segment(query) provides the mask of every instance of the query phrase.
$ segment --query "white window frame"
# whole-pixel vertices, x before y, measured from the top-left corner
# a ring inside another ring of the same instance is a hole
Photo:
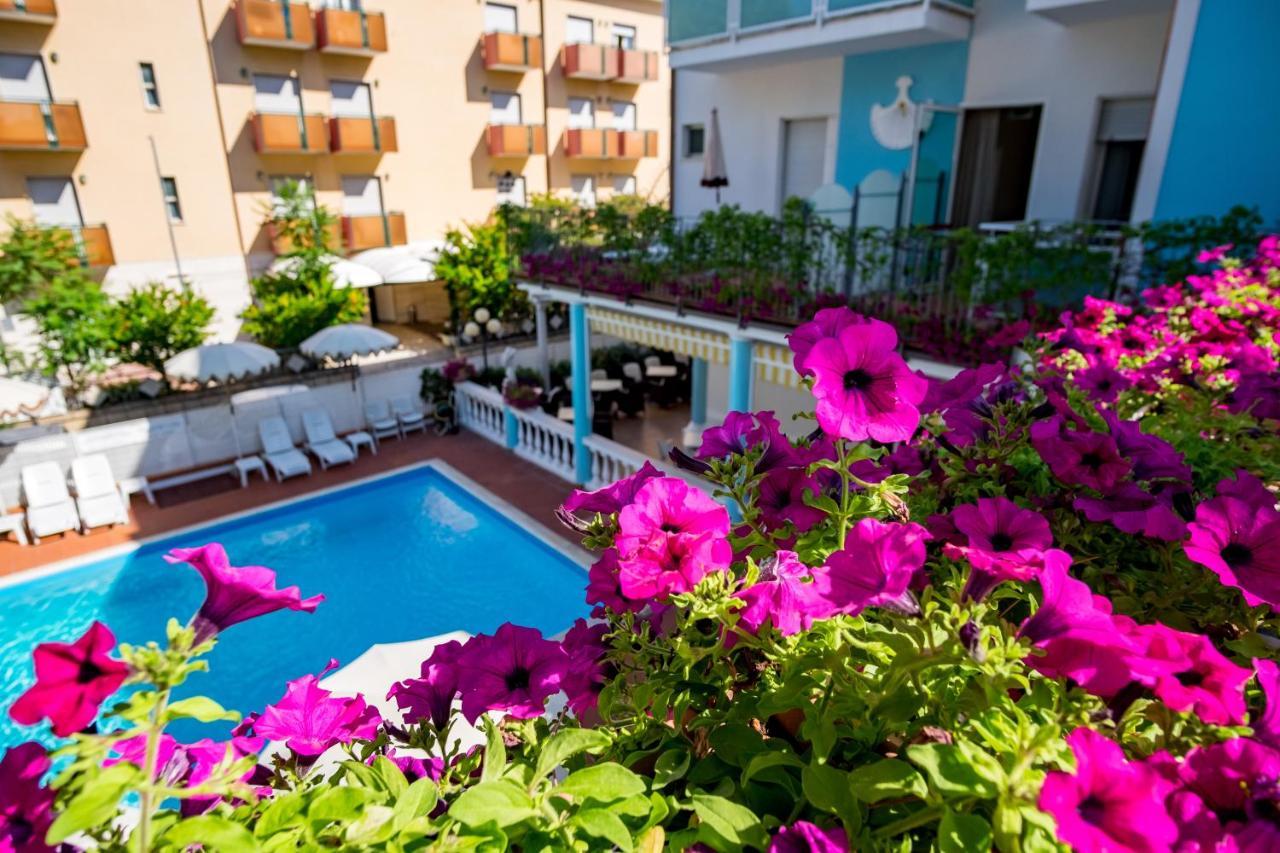
[[[610,46],[628,50],[635,50],[638,42],[638,28],[634,25],[618,23],[612,23],[610,31]],[[622,34],[618,30],[623,30]]]
[[[485,20],[485,32],[502,32],[519,33],[519,9],[514,5],[509,3],[489,2],[484,2]],[[490,19],[488,14],[490,9],[507,11],[511,12],[512,30],[496,29],[491,28],[489,24]]]
[[[638,191],[638,183],[635,175],[621,174],[615,174],[612,179],[613,187],[613,191],[615,195],[635,195]]]
[[[687,159],[693,159],[702,157],[705,153],[706,149],[706,128],[704,124],[700,123],[688,123],[681,126],[681,148],[682,156]],[[702,135],[701,142],[701,149],[696,152],[691,151],[690,140],[690,135],[693,130],[700,130]]]
[[[512,189],[519,187],[518,201],[513,198],[516,194],[512,192],[503,193],[500,189],[497,192],[497,205],[508,203],[523,207],[528,205],[527,185],[526,178],[522,175],[514,175]]]
[[[578,203],[587,208],[594,208],[598,201],[598,191],[594,175],[584,174],[572,174],[570,180],[571,194]],[[579,190],[574,183],[579,181],[583,182],[583,189]]]
[[[160,180],[162,192],[169,221],[174,224],[182,224],[184,220],[180,197],[175,176],[162,176]]]
[[[153,62],[139,62],[140,81],[143,94],[144,106],[148,111],[160,111],[162,107],[162,102],[159,94],[158,79]],[[148,81],[148,72],[151,76]]]
[[[254,111],[264,114],[289,115],[304,115],[305,108],[302,89],[299,78],[291,75],[286,75],[254,72],[251,83],[254,87]],[[296,102],[296,107],[287,110],[273,109],[265,109],[259,104],[257,84],[258,79],[287,80],[292,87],[293,95]]]
[[[613,129],[624,131],[634,131],[639,129],[640,125],[638,117],[638,107],[636,103],[632,101],[626,101],[618,99],[610,100],[610,110],[611,122]],[[624,106],[623,117],[627,114],[627,108],[629,108],[631,119],[631,126],[627,127],[622,126],[617,108],[619,106]]]
[[[578,15],[566,15],[565,44],[595,44],[595,35],[596,23],[594,19],[585,17]],[[571,38],[571,26],[570,22],[576,22],[590,24],[590,39],[586,41],[576,40]]]
[[[334,117],[370,119],[375,118],[372,85],[366,81],[346,79],[331,79],[329,84],[330,98],[330,115]],[[348,99],[335,98],[334,93],[334,85],[341,85],[352,86],[359,90],[367,91],[367,103],[368,109],[367,113],[347,112],[338,112],[335,108],[338,103],[353,103]]]
[[[594,98],[586,97],[571,96],[568,99],[569,112],[566,126],[570,129],[593,129],[597,127],[597,123]],[[589,119],[589,124],[580,124],[576,123],[580,114],[573,109],[575,102],[580,104],[583,103],[588,104],[589,110],[586,115]]]
[[[490,113],[489,124],[503,126],[518,126],[523,124],[523,102],[520,93],[504,90],[490,90]],[[493,100],[495,96],[507,96],[515,102],[516,121],[498,120],[494,108]]]

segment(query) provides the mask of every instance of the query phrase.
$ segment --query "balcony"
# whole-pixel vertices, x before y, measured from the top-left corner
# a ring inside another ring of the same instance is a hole
[[[610,157],[610,134],[616,132],[603,129],[587,128],[567,130],[565,136],[565,152],[568,157],[578,159],[606,159]]]
[[[265,229],[274,255],[282,256],[292,252],[295,248],[289,238],[280,232],[274,223],[268,222]],[[342,243],[342,223],[334,219],[325,229],[328,245],[332,247],[340,247]]]
[[[82,151],[88,146],[79,106],[73,102],[34,102],[0,101],[0,150],[17,151]]]
[[[315,46],[315,34],[310,7],[305,3],[280,2],[280,0],[238,0],[235,7],[236,27],[239,41],[242,45],[268,47],[296,50],[307,50]]]
[[[77,229],[72,229],[81,262],[89,267],[109,266],[114,265],[115,260],[108,230],[105,224],[81,226]]]
[[[972,27],[973,0],[727,0],[669,0],[668,11],[669,62],[672,68],[716,71],[824,57],[967,40]]]
[[[391,212],[383,215],[353,216],[342,216],[343,241],[347,251],[352,252],[375,248],[407,244],[407,233],[405,215],[399,212]]]
[[[379,12],[352,11],[332,8],[325,8],[316,11],[316,26],[319,50],[326,53],[362,56],[371,56],[387,50],[387,31],[385,15]]]
[[[484,34],[482,41],[482,58],[486,70],[522,73],[528,70],[540,68],[543,60],[543,44],[541,36],[495,32]]]
[[[562,62],[565,77],[572,79],[607,80],[616,77],[618,64],[617,49],[597,44],[576,43],[565,45],[563,49]]]
[[[1132,15],[1159,11],[1170,12],[1175,0],[1027,0],[1027,11],[1047,18],[1065,26],[1092,23]]]
[[[608,132],[607,147],[611,159],[632,160],[658,156],[658,135],[656,131],[623,131],[613,130]]]
[[[50,26],[57,21],[57,10],[55,0],[0,0],[0,23],[5,21]]]
[[[659,73],[659,58],[657,52],[640,50],[616,49],[617,62],[614,80],[621,83],[636,84],[657,81]]]
[[[489,125],[487,129],[487,139],[488,151],[491,157],[521,158],[536,155],[546,154],[546,140],[545,127],[538,125]]]
[[[284,114],[257,113],[251,116],[255,150],[260,154],[317,154],[327,152],[329,148],[326,116],[311,114],[304,115],[292,113]]]
[[[378,154],[398,151],[395,119],[390,117],[332,117],[329,121],[330,150],[336,154]]]

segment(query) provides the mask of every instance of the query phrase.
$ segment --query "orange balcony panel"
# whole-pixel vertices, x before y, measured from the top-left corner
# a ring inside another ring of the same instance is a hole
[[[384,215],[358,216],[342,216],[343,241],[348,252],[360,251],[365,249],[407,244],[407,231],[404,213],[391,212]]]
[[[361,118],[357,117],[332,117],[329,122],[331,151],[335,153],[366,154],[378,154],[398,151],[395,119],[390,117]]]
[[[525,157],[533,155],[542,155],[546,153],[546,142],[545,127],[538,125],[490,125],[487,129],[488,150],[491,157]]]
[[[573,79],[607,80],[616,76],[618,62],[617,49],[602,45],[577,43],[565,45],[563,49],[562,61],[565,77]]]
[[[485,68],[491,71],[523,72],[527,70],[540,68],[543,60],[543,43],[540,36],[496,32],[484,34],[482,41],[482,56]]]
[[[0,0],[0,21],[7,21],[45,25],[53,25],[57,19],[57,9],[55,0],[4,0]]]
[[[113,265],[115,261],[109,233],[106,225],[83,226],[80,230],[79,243],[81,254],[88,266],[92,267]]]
[[[286,49],[305,50],[312,48],[316,42],[310,7],[305,3],[282,2],[278,0],[238,0],[235,7],[236,27],[239,40],[242,45],[273,47]]]
[[[295,249],[291,240],[279,231],[274,223],[268,222],[265,227],[273,252],[278,256],[286,255]],[[328,239],[328,245],[336,250],[342,246],[342,224],[334,219],[325,229]]]
[[[566,155],[571,158],[590,159],[605,159],[611,156],[610,151],[610,134],[616,132],[603,129],[568,129],[565,136],[565,147]]]
[[[342,9],[326,8],[316,11],[316,27],[319,50],[327,53],[370,56],[387,50],[387,32],[385,14],[378,12],[351,11]]]
[[[610,131],[609,145],[610,157],[618,159],[635,159],[655,157],[658,155],[658,136],[656,131],[616,131]]]
[[[614,79],[618,82],[636,84],[658,80],[659,57],[656,52],[650,51],[621,49],[616,51],[617,55],[617,64]]]
[[[255,114],[251,117],[255,150],[261,154],[314,154],[327,152],[329,148],[326,116],[312,114],[303,115],[290,114]]]
[[[88,146],[79,106],[72,102],[54,103],[0,102],[0,150],[47,151],[80,151]]]

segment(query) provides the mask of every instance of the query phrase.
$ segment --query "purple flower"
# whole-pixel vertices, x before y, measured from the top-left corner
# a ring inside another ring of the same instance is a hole
[[[637,492],[634,502],[622,509],[618,516],[619,532],[614,542],[618,552],[620,588],[624,596],[635,601],[664,598],[671,594],[688,592],[708,573],[727,569],[733,555],[726,537],[730,526],[727,510],[703,492],[679,479],[664,477],[648,482]]]
[[[300,756],[316,757],[336,744],[373,739],[382,720],[376,708],[368,705],[361,695],[349,698],[336,697],[329,691],[319,686],[319,678],[339,664],[332,659],[326,669],[318,675],[308,675],[289,682],[284,695],[275,705],[270,705],[251,723],[254,734],[272,740],[281,741]]]
[[[770,530],[780,529],[791,523],[797,533],[806,532],[824,519],[827,513],[805,503],[805,494],[817,495],[822,491],[817,479],[807,475],[803,468],[780,468],[769,471],[760,482],[756,499],[764,527]]]
[[[920,414],[917,408],[927,390],[927,382],[911,371],[897,351],[897,336],[893,327],[880,321],[870,320],[843,328],[836,336],[823,338],[815,342],[802,363],[813,375],[817,418],[820,426],[829,435],[855,441],[870,439],[887,443],[909,440],[919,424]]]
[[[966,446],[973,443],[986,429],[984,419],[991,416],[992,410],[986,396],[989,388],[1008,374],[1008,367],[998,364],[988,364],[964,370],[944,383],[932,383],[920,407],[921,412],[939,412],[948,430],[946,439],[956,446]]]
[[[1269,490],[1261,480],[1244,469],[1240,469],[1235,474],[1235,480],[1224,479],[1217,484],[1216,493],[1218,497],[1234,497],[1257,506],[1275,507],[1276,501],[1276,495]]]
[[[1197,505],[1194,522],[1188,525],[1190,536],[1184,546],[1188,558],[1216,573],[1224,585],[1240,589],[1247,603],[1252,607],[1265,602],[1272,607],[1280,606],[1280,513],[1269,503],[1263,504],[1234,497],[1218,497]]]
[[[957,559],[967,559],[974,570],[966,587],[966,597],[981,601],[993,587],[1006,580],[1028,580],[1038,571],[1044,550],[1052,546],[1053,541],[1048,522],[1038,513],[1023,508],[1004,497],[978,498],[976,503],[960,505],[952,510],[950,520],[957,532],[966,538],[965,544],[948,544],[943,547],[946,554]]]
[[[761,452],[754,469],[758,474],[795,463],[793,449],[772,412],[766,411],[754,413],[732,411],[727,414],[722,425],[704,430],[696,455],[699,460],[724,459],[760,448]]]
[[[1110,522],[1122,532],[1173,542],[1182,540],[1186,536],[1187,526],[1172,508],[1134,484],[1124,482],[1111,494],[1102,498],[1079,496],[1073,500],[1073,506],[1092,522]]]
[[[746,602],[739,614],[739,624],[755,635],[766,623],[770,624],[785,637],[810,628],[815,620],[831,616],[832,606],[823,595],[813,576],[813,570],[801,562],[794,552],[782,550],[761,563],[759,577],[753,585],[736,593],[734,597]]]
[[[182,744],[166,733],[158,739],[154,761],[153,780],[170,787],[196,788],[210,778],[215,768],[226,761],[238,759],[247,753],[236,742],[220,743],[207,738],[190,744]],[[142,769],[146,762],[147,735],[140,734],[113,744],[112,750],[116,755],[103,761],[104,768],[123,761]],[[182,816],[193,816],[206,812],[222,800],[216,796],[199,796],[182,799],[180,809]],[[241,781],[247,781],[255,771],[251,769],[241,777]]]
[[[814,319],[797,327],[788,337],[788,344],[794,355],[793,363],[796,371],[803,377],[812,375],[812,371],[807,368],[804,363],[807,356],[817,342],[823,339],[837,337],[846,327],[868,323],[867,318],[854,312],[845,306],[821,309],[814,315]]]
[[[1134,479],[1141,481],[1157,479],[1168,479],[1183,483],[1191,480],[1192,473],[1183,456],[1171,444],[1160,438],[1143,432],[1138,421],[1122,420],[1113,412],[1103,412],[1103,417],[1122,457],[1132,464]]]
[[[407,781],[411,783],[423,778],[427,778],[437,782],[443,776],[445,768],[444,759],[432,756],[425,759],[405,754],[399,754],[393,749],[388,749],[385,755],[405,776]],[[374,757],[370,757],[371,764]]]
[[[0,761],[0,851],[20,853],[41,853],[55,849],[45,845],[44,840],[53,820],[54,791],[41,786],[41,779],[50,770],[51,762],[42,746],[33,742],[26,742],[8,749]]]
[[[1076,386],[1087,393],[1093,400],[1106,403],[1114,402],[1121,392],[1131,387],[1132,383],[1110,365],[1100,362],[1076,374],[1072,379]]]
[[[21,695],[10,708],[10,716],[22,725],[34,725],[46,718],[51,722],[53,733],[60,737],[67,737],[86,728],[96,717],[101,703],[118,689],[129,674],[129,665],[108,656],[115,646],[114,634],[104,625],[96,620],[75,643],[43,643],[38,645],[33,653],[36,683]]]
[[[846,833],[842,827],[823,828],[806,821],[798,821],[789,826],[780,828],[775,835],[769,847],[769,853],[844,853],[850,849]]]
[[[1034,424],[1031,428],[1031,442],[1057,479],[1068,485],[1085,486],[1106,494],[1130,471],[1130,463],[1121,456],[1115,441],[1111,436],[1098,433],[1078,431],[1064,431],[1059,417]]]
[[[419,678],[406,680],[393,685],[385,698],[394,700],[403,713],[404,721],[410,725],[428,722],[438,731],[442,730],[448,725],[453,701],[458,694],[458,659],[463,646],[457,641],[450,641],[436,646],[430,655],[421,665]]]
[[[1166,809],[1165,798],[1171,786],[1152,769],[1141,763],[1127,761],[1119,745],[1092,730],[1079,728],[1066,737],[1076,759],[1075,773],[1051,772],[1043,780],[1038,806],[1055,819],[1058,838],[1080,853],[1110,853],[1114,851],[1156,851],[1169,849],[1178,836],[1178,828]]]
[[[1255,787],[1259,784],[1269,786],[1280,776],[1280,752],[1252,738],[1239,737],[1195,748],[1188,753],[1181,767],[1183,782],[1212,808],[1220,812],[1238,812],[1243,811]]]
[[[568,667],[568,657],[558,643],[545,639],[538,630],[505,623],[492,635],[477,635],[466,643],[458,657],[459,683],[462,695],[462,713],[472,724],[486,711],[499,710],[521,719],[537,717],[543,713],[546,699],[560,690]]]
[[[1236,387],[1229,397],[1228,408],[1235,413],[1249,412],[1255,418],[1266,420],[1280,420],[1280,377],[1273,374],[1249,373],[1240,378]]]
[[[570,514],[585,512],[609,515],[617,512],[634,500],[637,492],[646,482],[664,475],[647,460],[637,472],[610,485],[595,491],[574,490],[561,506],[561,511]]]
[[[1179,631],[1159,623],[1135,627],[1128,634],[1142,646],[1142,656],[1148,661],[1154,695],[1172,710],[1193,712],[1206,722],[1215,725],[1236,725],[1242,723],[1245,712],[1244,685],[1252,676],[1251,670],[1234,665],[1216,649],[1207,636]]]
[[[580,617],[566,633],[561,645],[568,659],[562,686],[566,694],[568,707],[579,716],[596,708],[599,694],[609,679],[604,659],[607,648],[604,639],[609,631],[608,625],[600,622],[590,623]]]
[[[1264,709],[1257,719],[1251,721],[1255,738],[1276,749],[1280,749],[1280,665],[1273,661],[1258,658],[1253,661],[1257,675],[1258,682],[1263,692],[1265,701]]]
[[[204,580],[207,590],[206,599],[192,620],[197,644],[238,623],[283,609],[312,613],[325,598],[321,594],[302,600],[298,586],[276,589],[276,573],[270,569],[258,566],[232,567],[222,545],[214,543],[197,548],[172,550],[165,558],[170,563],[186,563],[196,570]]]
[[[824,566],[813,573],[820,593],[830,604],[834,612],[856,615],[868,607],[885,607],[909,614],[918,612],[918,605],[909,591],[913,576],[925,562],[925,541],[931,537],[924,528],[914,523],[887,523],[864,517],[849,531],[845,547],[829,555]]]

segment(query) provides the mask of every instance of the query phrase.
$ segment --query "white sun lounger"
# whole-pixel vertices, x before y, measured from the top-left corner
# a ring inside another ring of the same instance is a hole
[[[398,396],[391,399],[391,407],[399,423],[402,434],[415,430],[422,431],[426,430],[425,415],[409,396]]]
[[[128,523],[128,507],[106,457],[100,453],[74,459],[71,466],[71,476],[76,494],[76,504],[83,527],[86,531],[91,528]]]
[[[271,416],[259,422],[258,429],[263,449],[262,456],[275,473],[278,482],[290,477],[304,474],[310,475],[312,471],[311,463],[304,454],[295,447],[284,420],[278,416]]]
[[[337,438],[328,412],[319,408],[302,411],[302,419],[306,440],[306,448],[316,456],[324,470],[333,465],[352,463],[355,458],[355,452],[348,443]]]
[[[34,542],[38,544],[41,537],[82,528],[80,519],[67,488],[66,476],[59,464],[53,461],[47,461],[23,468],[21,474],[22,488],[27,510],[27,523]]]
[[[399,421],[391,411],[388,402],[384,400],[366,402],[364,409],[366,424],[376,440],[387,437],[402,437]]]

